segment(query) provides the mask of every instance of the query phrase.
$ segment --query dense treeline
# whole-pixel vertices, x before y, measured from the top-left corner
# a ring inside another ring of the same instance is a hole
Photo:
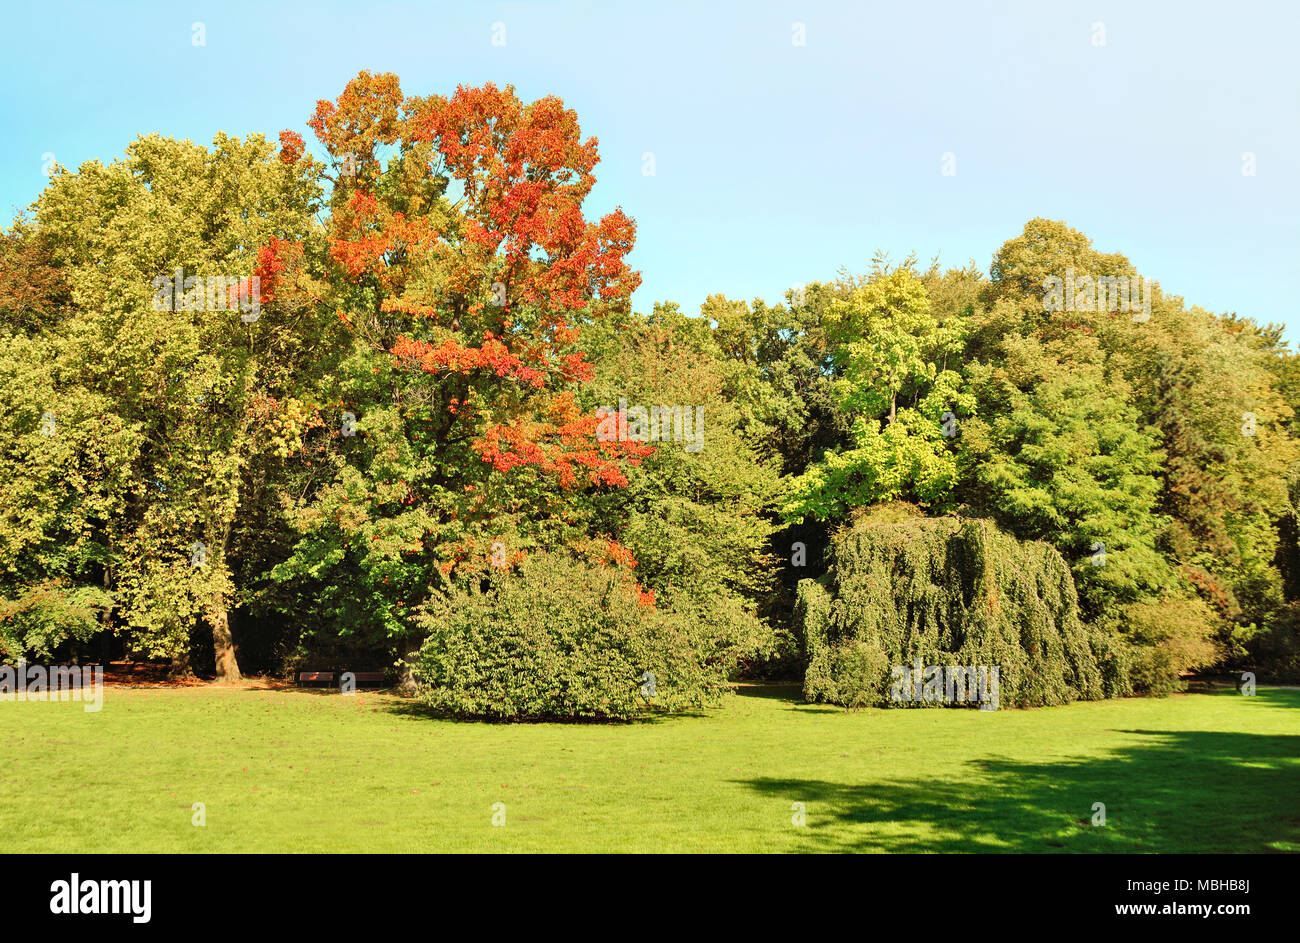
[[[0,242],[0,393],[9,421],[0,445],[0,658],[86,659],[125,653],[227,678],[320,665],[390,669],[441,709],[487,716],[627,715],[646,705],[704,704],[736,672],[801,677],[811,652],[795,607],[799,581],[826,573],[835,541],[881,510],[988,522],[1001,541],[1042,541],[1064,559],[1088,637],[1122,652],[1134,690],[1165,693],[1190,669],[1254,669],[1277,678],[1300,679],[1300,561],[1296,512],[1300,374],[1276,327],[1187,305],[1063,224],[1036,218],[997,252],[988,271],[874,259],[867,271],[791,290],[779,305],[710,296],[696,317],[666,303],[632,314],[634,223],[619,210],[589,221],[581,208],[595,180],[596,144],[556,98],[527,103],[492,85],[425,97],[403,95],[395,76],[363,73],[311,117],[320,159],[297,136],[216,138],[211,148],[152,135],[135,140],[122,159],[55,172],[41,197]],[[1119,277],[1147,286],[1119,307],[1111,303]]]

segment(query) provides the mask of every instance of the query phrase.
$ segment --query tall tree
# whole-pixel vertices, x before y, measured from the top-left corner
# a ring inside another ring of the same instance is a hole
[[[79,416],[78,423],[102,422],[130,439],[119,447],[123,463],[101,472],[103,480],[116,482],[113,500],[96,523],[121,607],[120,627],[140,652],[173,657],[183,667],[191,630],[199,620],[212,635],[217,674],[226,681],[240,677],[229,616],[246,594],[233,578],[240,549],[232,539],[241,510],[256,485],[257,455],[276,448],[276,439],[305,429],[307,414],[295,398],[312,372],[323,321],[318,309],[265,305],[254,280],[262,250],[276,239],[304,239],[311,230],[316,187],[304,169],[277,159],[272,145],[257,135],[243,141],[219,134],[212,149],[152,135],[133,142],[124,160],[57,174],[35,205],[37,225],[71,290],[74,312],[49,339],[60,352],[64,369],[54,392],[55,402],[93,394],[105,402],[102,417]]]
[[[635,224],[617,208],[594,222],[583,215],[598,159],[596,139],[581,137],[577,117],[554,96],[524,104],[509,87],[458,88],[452,96],[405,97],[395,75],[361,72],[334,101],[320,101],[310,122],[333,170],[328,233],[328,305],[350,332],[350,351],[337,373],[335,420],[307,439],[307,449],[328,449],[330,477],[303,495],[291,512],[302,535],[292,557],[275,570],[278,579],[297,588],[326,633],[354,632],[407,655],[420,643],[409,614],[431,594],[494,566],[508,566],[533,547],[575,546],[592,536],[581,495],[626,485],[625,469],[651,450],[635,442],[601,440],[596,414],[579,408],[576,390],[593,372],[576,344],[579,323],[624,309],[640,278],[623,260],[634,242]],[[338,426],[346,412],[356,419],[354,428]],[[347,624],[359,611],[367,614],[357,626]]]

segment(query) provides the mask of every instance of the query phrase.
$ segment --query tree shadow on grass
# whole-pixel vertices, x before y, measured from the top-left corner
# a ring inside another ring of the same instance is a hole
[[[334,686],[310,687],[287,684],[272,688],[263,688],[263,690],[271,690],[281,693],[307,696],[312,697],[340,697],[349,696],[342,693],[338,687]],[[364,693],[388,693],[382,690],[368,690]]]
[[[775,682],[740,682],[732,687],[734,695],[741,697],[783,701],[799,713],[830,713],[839,714],[844,713],[844,708],[833,705],[804,701],[802,685],[797,683]]]
[[[858,785],[824,780],[761,778],[743,781],[745,785],[776,800],[805,803],[807,827],[796,830],[800,849],[824,851],[1098,853],[1187,852],[1259,853],[1300,850],[1300,735],[1267,735],[1236,732],[1121,730],[1124,739],[1141,738],[1100,757],[1016,763],[995,756],[955,765],[941,754],[933,758],[931,779]],[[1260,693],[1278,707],[1300,707],[1295,691]],[[1094,803],[1105,803],[1106,826],[1093,825]]]
[[[793,682],[755,682],[745,681],[737,683],[733,686],[733,691],[737,696],[779,700],[797,703],[802,702],[803,698],[802,684]]]
[[[709,717],[710,708],[694,708],[669,711],[652,710],[627,718],[573,717],[523,717],[505,718],[490,716],[468,716],[434,709],[415,697],[395,696],[384,701],[383,709],[395,715],[409,718],[475,725],[512,726],[541,726],[550,725],[573,726],[601,726],[614,728],[652,725],[687,718]]]

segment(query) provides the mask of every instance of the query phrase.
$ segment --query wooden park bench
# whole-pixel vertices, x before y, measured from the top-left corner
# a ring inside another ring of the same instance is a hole
[[[386,686],[386,674],[381,671],[336,672],[332,671],[299,671],[296,676],[298,686],[307,687],[336,687],[341,689],[347,675],[351,674],[356,688],[381,688]]]
[[[381,671],[370,671],[366,672],[352,672],[357,688],[381,688],[385,686],[386,680],[385,673]]]
[[[335,673],[331,671],[298,671],[297,676],[297,685],[305,687],[332,687],[335,683]]]

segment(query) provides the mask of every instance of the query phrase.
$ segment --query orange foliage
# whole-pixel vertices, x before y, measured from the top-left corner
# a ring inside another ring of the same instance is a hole
[[[621,464],[639,465],[643,458],[653,453],[653,447],[630,441],[598,441],[595,434],[599,420],[595,414],[580,414],[571,395],[566,393],[553,399],[549,417],[544,422],[521,418],[512,423],[491,425],[480,440],[474,441],[473,448],[499,472],[508,472],[524,466],[534,467],[544,474],[556,477],[561,487],[572,487],[582,481],[593,485],[624,486],[628,483]]]
[[[598,151],[595,137],[582,138],[576,114],[553,95],[525,104],[509,86],[458,87],[451,96],[405,97],[396,75],[362,71],[335,101],[319,101],[309,124],[336,164],[355,162],[355,173],[340,174],[335,185],[327,253],[343,277],[373,279],[387,324],[405,317],[386,345],[401,367],[462,382],[446,388],[443,400],[451,420],[474,429],[473,448],[497,473],[532,467],[567,488],[581,484],[626,486],[625,465],[635,465],[653,449],[635,442],[597,442],[597,416],[580,414],[570,393],[552,391],[593,378],[593,368],[573,346],[576,341],[575,312],[594,317],[611,307],[623,308],[641,279],[624,261],[635,241],[635,223],[619,208],[592,222],[583,217],[582,205],[594,185]],[[455,207],[429,197],[448,188],[460,197]],[[402,162],[381,166],[380,147],[402,154]],[[483,430],[474,426],[485,413],[497,420]],[[292,141],[282,136],[282,149],[292,151]],[[470,409],[468,392],[482,408]]]

